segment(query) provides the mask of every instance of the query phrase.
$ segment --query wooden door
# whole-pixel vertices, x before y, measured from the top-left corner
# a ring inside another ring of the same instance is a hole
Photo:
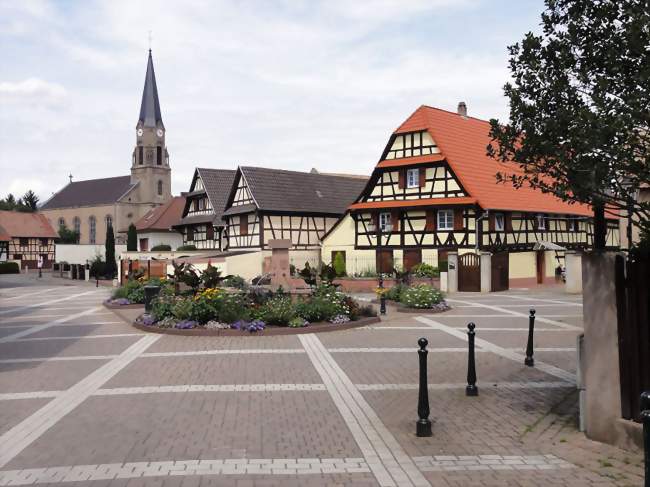
[[[376,263],[377,267],[376,268],[378,273],[387,274],[392,274],[394,266],[393,255],[393,250],[389,249],[390,250],[382,250],[381,253],[378,250],[376,256],[377,254]]]
[[[480,292],[481,288],[480,283],[480,257],[478,254],[470,253],[459,256],[458,261],[458,290],[468,292]]]
[[[541,284],[544,282],[545,258],[545,251],[536,251],[536,272],[537,284]]]
[[[504,291],[509,289],[509,255],[507,251],[492,254],[491,259],[491,291]]]
[[[403,261],[405,270],[410,270],[416,265],[420,264],[422,261],[422,253],[421,249],[405,249],[404,252]]]

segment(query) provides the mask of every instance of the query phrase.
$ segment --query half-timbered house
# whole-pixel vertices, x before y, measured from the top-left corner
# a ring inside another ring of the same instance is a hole
[[[7,250],[8,260],[19,262],[20,268],[37,268],[39,259],[43,260],[43,268],[50,268],[55,256],[55,240],[58,236],[44,215],[37,213],[30,213],[10,211],[0,211],[0,234],[4,234],[8,240]]]
[[[367,184],[359,197],[349,206],[347,214],[326,237],[323,243],[323,260],[328,261],[335,252],[346,252],[346,262],[363,262],[365,267],[388,269],[401,266],[408,268],[423,261],[435,265],[444,260],[448,252],[509,251],[510,277],[536,277],[539,282],[551,274],[558,263],[554,254],[543,255],[545,250],[590,248],[593,238],[592,211],[587,205],[571,204],[529,187],[515,188],[510,184],[497,183],[497,172],[512,174],[520,169],[513,164],[500,163],[487,156],[486,149],[490,141],[489,122],[466,116],[466,106],[462,102],[457,113],[422,105],[392,134]],[[613,219],[608,221],[607,243],[611,247],[619,246],[618,221]],[[378,235],[381,231],[382,250],[378,251]]]
[[[226,248],[230,250],[267,250],[271,240],[290,240],[292,255],[298,256],[300,251],[306,251],[305,256],[313,253],[317,262],[322,238],[344,214],[349,204],[355,200],[365,186],[367,178],[362,176],[334,175],[313,172],[302,172],[256,167],[241,166],[237,170],[224,213]],[[296,260],[297,265],[304,265],[301,261]]]
[[[174,228],[182,233],[183,245],[193,245],[200,250],[211,249],[222,250],[222,235],[224,228],[224,223],[222,216],[235,176],[236,170],[196,168],[189,190],[185,195],[185,206],[180,220]]]

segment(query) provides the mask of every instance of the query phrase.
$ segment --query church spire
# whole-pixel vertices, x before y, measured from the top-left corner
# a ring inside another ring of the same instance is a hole
[[[149,49],[148,61],[139,117],[139,124],[144,127],[156,127],[165,128],[162,120],[156,81],[152,58],[151,49]]]

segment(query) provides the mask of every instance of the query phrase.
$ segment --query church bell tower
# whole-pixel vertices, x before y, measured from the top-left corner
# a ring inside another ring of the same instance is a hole
[[[131,179],[132,183],[139,183],[138,191],[140,202],[154,205],[166,203],[171,197],[171,169],[169,165],[169,156],[165,142],[166,131],[162,120],[151,50],[150,49],[139,117],[136,127],[136,145],[132,156]]]

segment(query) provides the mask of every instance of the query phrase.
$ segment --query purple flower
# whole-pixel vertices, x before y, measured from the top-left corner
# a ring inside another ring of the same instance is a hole
[[[240,330],[245,330],[249,327],[249,323],[243,320],[239,320],[231,324],[231,328],[233,329]]]
[[[153,325],[155,321],[153,317],[149,314],[145,314],[143,315],[142,316],[142,324],[146,326],[151,326]]]
[[[196,321],[186,320],[184,320],[179,322],[174,326],[178,329],[191,329],[195,328],[198,324]]]

